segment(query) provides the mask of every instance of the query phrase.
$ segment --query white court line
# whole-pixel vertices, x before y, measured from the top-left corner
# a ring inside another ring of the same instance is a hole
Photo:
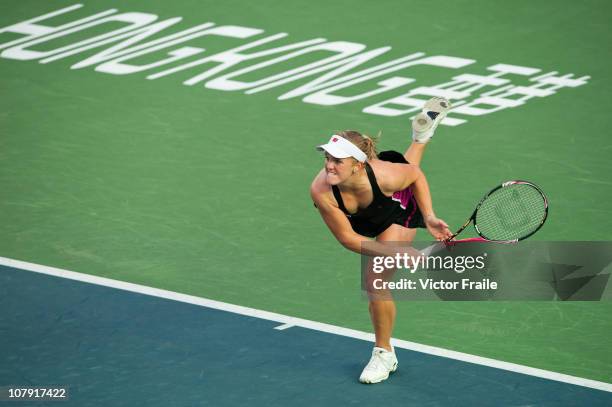
[[[274,327],[274,329],[279,330],[284,330],[296,326],[292,324],[284,324],[279,326]]]
[[[172,300],[258,318],[277,322],[286,325],[297,326],[313,330],[374,342],[374,335],[370,333],[285,315],[193,296],[136,284],[61,269],[7,258],[0,256],[0,265],[69,279]],[[608,383],[564,374],[488,358],[393,338],[392,342],[395,347],[466,362],[500,369],[556,381],[591,388],[608,392],[612,392],[612,384]]]

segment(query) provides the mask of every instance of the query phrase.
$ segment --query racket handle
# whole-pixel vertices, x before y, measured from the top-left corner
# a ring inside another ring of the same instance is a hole
[[[500,240],[496,241],[490,240],[480,237],[476,237],[474,238],[470,238],[462,239],[458,240],[446,241],[447,246],[452,246],[456,244],[474,242],[486,242],[490,243],[507,244],[513,244],[518,242],[519,240],[518,239],[510,240]]]
[[[488,240],[481,237],[477,237],[473,238],[468,238],[457,240],[450,240],[446,241],[447,244],[451,246],[458,243],[477,242],[488,242]]]

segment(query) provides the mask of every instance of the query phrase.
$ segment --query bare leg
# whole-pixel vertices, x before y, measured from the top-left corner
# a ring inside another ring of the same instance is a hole
[[[392,299],[387,299],[383,300],[370,298],[369,308],[371,319],[375,333],[376,341],[374,345],[391,351],[391,345],[390,341],[396,316],[396,306]],[[377,237],[377,241],[384,242],[384,241],[393,242],[406,242],[411,243],[416,233],[416,229],[408,229],[394,224]]]
[[[421,160],[427,145],[428,144],[423,144],[414,142],[413,141],[404,154],[405,159],[410,163],[416,165],[420,165]]]
[[[392,349],[390,341],[396,315],[396,308],[393,300],[371,300],[369,304],[369,310],[376,337],[375,346],[391,351]]]
[[[385,297],[390,298],[385,300],[371,298],[369,304],[369,310],[373,327],[375,332],[376,342],[375,346],[390,350],[392,349],[390,342],[396,316],[396,307],[389,292]],[[377,241],[412,242],[416,234],[416,229],[408,229],[397,225],[393,225],[377,237]],[[412,142],[404,154],[407,161],[415,165],[420,165],[427,144]]]

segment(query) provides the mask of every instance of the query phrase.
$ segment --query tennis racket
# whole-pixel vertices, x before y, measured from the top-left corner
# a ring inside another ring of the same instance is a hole
[[[483,241],[503,243],[514,243],[532,236],[544,225],[548,214],[548,201],[542,190],[531,182],[519,180],[514,180],[505,182],[494,188],[483,197],[468,220],[447,242]],[[474,223],[474,228],[480,237],[458,240],[454,240],[470,223]]]
[[[482,198],[467,221],[444,243],[448,246],[466,242],[476,242],[515,243],[531,236],[541,229],[547,219],[548,211],[548,201],[542,190],[536,185],[530,182],[521,180],[511,180],[495,187]],[[479,237],[454,240],[457,236],[465,230],[471,222]],[[435,245],[424,250],[428,254],[432,252]]]

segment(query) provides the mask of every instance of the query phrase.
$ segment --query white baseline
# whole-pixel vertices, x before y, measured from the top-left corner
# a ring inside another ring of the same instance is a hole
[[[374,335],[370,333],[319,322],[303,319],[266,311],[184,294],[166,290],[85,274],[8,258],[0,257],[0,265],[9,267],[83,282],[181,302],[277,322],[283,324],[282,328],[296,326],[371,342],[374,342]],[[394,338],[392,342],[395,347],[485,366],[575,385],[591,388],[608,392],[612,392],[612,384],[608,383],[564,374],[484,357],[469,354]]]

